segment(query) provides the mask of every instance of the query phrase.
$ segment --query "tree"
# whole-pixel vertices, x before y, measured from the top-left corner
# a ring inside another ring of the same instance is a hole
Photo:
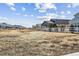
[[[61,31],[64,31],[64,27],[65,26],[61,25]]]
[[[71,33],[74,33],[75,27],[74,29],[74,25],[71,24],[69,30]]]
[[[48,24],[49,30],[49,32],[53,31],[50,29],[55,28],[58,26],[56,24],[50,23]]]

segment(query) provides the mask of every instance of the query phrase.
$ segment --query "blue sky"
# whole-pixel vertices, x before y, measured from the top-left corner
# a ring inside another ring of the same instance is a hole
[[[46,21],[51,19],[51,18],[66,19],[72,19],[74,16],[73,15],[78,12],[79,12],[79,4],[78,3],[74,4],[76,3],[0,3],[0,22],[5,22],[11,24],[15,24],[22,25],[27,27],[31,27],[33,25],[41,23],[46,20]]]

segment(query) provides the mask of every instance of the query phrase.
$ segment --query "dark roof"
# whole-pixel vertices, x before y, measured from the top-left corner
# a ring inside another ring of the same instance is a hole
[[[48,24],[54,24],[54,22],[49,21],[45,21],[41,24],[44,26],[48,26]]]
[[[69,24],[69,21],[71,20],[65,19],[51,19],[50,21],[54,22],[56,24]]]

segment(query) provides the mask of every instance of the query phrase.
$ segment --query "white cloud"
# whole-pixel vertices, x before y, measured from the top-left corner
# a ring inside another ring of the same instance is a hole
[[[35,15],[30,15],[33,17]]]
[[[27,9],[23,7],[22,6],[22,10],[25,11]]]
[[[71,14],[71,12],[69,11],[67,11],[67,14]]]
[[[54,5],[56,4],[50,3],[37,3],[35,4],[36,8],[37,9],[41,11],[45,11],[44,12],[48,10],[48,9],[52,9],[56,10],[58,8]]]
[[[0,22],[8,22],[8,18],[6,17],[0,17]]]
[[[13,3],[5,3],[9,6],[15,6],[15,4]]]
[[[68,4],[67,7],[70,8],[72,7],[71,4]]]
[[[9,8],[13,11],[15,11],[17,10],[13,7],[11,7]]]
[[[48,13],[44,16],[37,16],[38,19],[41,20],[47,21],[48,19],[48,21],[53,18],[56,19],[69,19],[64,15],[62,15],[54,13]]]
[[[42,4],[42,7],[40,8],[45,9],[52,9],[50,8],[56,9],[56,6],[54,4],[50,3],[45,3],[47,4]]]
[[[22,15],[19,13],[14,13],[17,15]]]
[[[0,17],[1,20],[3,18],[1,17]]]
[[[6,17],[0,17],[0,20],[8,20],[8,18]]]
[[[6,3],[7,7],[8,5],[9,7],[12,11],[16,11],[15,7],[14,9],[15,5],[14,3]]]
[[[61,11],[61,14],[65,14],[65,12],[63,11]]]
[[[46,10],[37,10],[42,13],[46,12]]]
[[[38,16],[37,18],[41,20],[50,20],[52,18],[57,18],[58,15],[54,13],[48,13],[44,16]]]
[[[41,8],[40,4],[42,3],[36,3],[35,5],[36,9],[40,9]]]
[[[51,18],[56,18],[58,15],[54,13],[47,13],[47,16]]]
[[[50,20],[50,17],[46,16],[38,16],[36,17],[40,20],[46,20],[44,21]]]
[[[64,15],[59,15],[59,18],[62,19],[66,19],[66,16]]]
[[[25,15],[25,17],[29,15],[25,14],[24,17]]]
[[[25,17],[29,15],[25,14],[17,13],[14,13],[15,15],[20,16],[25,16]],[[32,15],[31,14],[31,16],[32,16]]]
[[[5,17],[2,19],[9,20],[7,19],[9,18]]]

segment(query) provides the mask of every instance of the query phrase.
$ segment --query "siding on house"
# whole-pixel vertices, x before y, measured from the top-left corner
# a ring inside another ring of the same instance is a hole
[[[71,20],[70,24],[74,26],[74,32],[79,32],[79,13],[77,13],[73,16],[75,17]]]
[[[57,27],[56,28],[52,28],[52,31],[59,32],[69,32],[69,21],[71,20],[61,19],[51,19],[50,21],[57,25]]]

